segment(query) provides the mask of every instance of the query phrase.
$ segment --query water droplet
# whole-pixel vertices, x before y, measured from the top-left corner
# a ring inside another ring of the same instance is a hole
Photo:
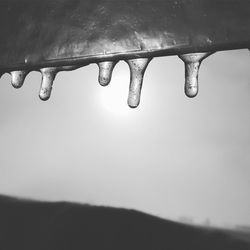
[[[57,67],[57,71],[70,71],[78,69],[80,66],[76,65],[72,65],[74,66],[63,66]]]

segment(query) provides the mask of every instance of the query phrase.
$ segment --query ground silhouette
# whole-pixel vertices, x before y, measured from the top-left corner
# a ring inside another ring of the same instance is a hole
[[[247,236],[241,237],[240,233],[226,230],[212,229],[195,226],[191,226],[163,219],[133,210],[84,205],[66,202],[42,202],[18,199],[0,195],[0,250],[84,250],[193,250],[250,250],[250,243]]]

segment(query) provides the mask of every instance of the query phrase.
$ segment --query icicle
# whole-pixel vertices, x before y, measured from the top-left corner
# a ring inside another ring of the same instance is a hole
[[[21,70],[19,71],[13,71],[9,74],[11,74],[11,83],[14,88],[18,88],[22,87],[22,86],[24,82],[25,78],[29,72],[25,70]]]
[[[45,101],[49,99],[51,94],[53,82],[56,76],[56,74],[58,71],[58,69],[54,67],[50,67],[52,68],[46,68],[40,69],[40,71],[42,74],[42,79],[39,96],[40,98],[40,99]]]
[[[106,86],[110,83],[112,75],[113,70],[117,62],[111,61],[106,61],[104,62],[100,62],[98,63],[99,71],[99,75],[98,80],[101,86]]]
[[[151,58],[140,58],[136,59],[133,59],[125,61],[128,63],[130,70],[130,84],[129,88],[128,105],[132,108],[134,108],[138,106],[140,102],[140,98],[143,81],[144,74],[147,67],[147,66],[151,60]]]
[[[198,92],[198,80],[199,68],[202,61],[204,59],[212,53],[208,52],[204,53],[192,53],[188,54],[180,55],[179,56],[185,64],[185,94],[189,97],[191,98],[196,96]]]

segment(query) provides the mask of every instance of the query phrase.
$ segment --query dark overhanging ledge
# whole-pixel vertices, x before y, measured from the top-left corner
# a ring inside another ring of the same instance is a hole
[[[22,86],[25,76],[32,70],[40,71],[43,76],[40,98],[45,101],[50,97],[53,81],[58,71],[71,70],[93,63],[99,63],[100,74],[99,78],[100,84],[105,86],[109,83],[115,64],[120,60],[125,60],[131,68],[130,92],[128,102],[131,107],[137,107],[140,101],[140,95],[144,73],[150,60],[155,57],[173,55],[179,55],[186,65],[186,76],[185,93],[190,97],[196,96],[198,89],[198,72],[201,61],[207,56],[217,51],[246,48],[250,47],[250,0],[219,0],[215,1],[205,0],[139,0],[135,1],[125,0],[28,0],[2,0],[0,4],[0,27],[1,31],[0,44],[0,70],[2,74],[6,72],[11,73],[13,86],[17,88]],[[140,75],[140,81],[135,81],[132,75],[136,77]],[[137,100],[131,100],[132,96]]]

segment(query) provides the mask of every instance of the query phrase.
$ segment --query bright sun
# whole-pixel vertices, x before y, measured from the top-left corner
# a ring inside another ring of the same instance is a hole
[[[102,87],[99,92],[100,98],[99,98],[101,106],[110,113],[117,116],[125,116],[130,114],[133,110],[127,105],[127,101],[129,86],[129,79],[127,79],[127,76],[124,76],[128,73],[126,72],[123,73],[118,75],[113,75],[111,83],[107,86],[106,87]]]

